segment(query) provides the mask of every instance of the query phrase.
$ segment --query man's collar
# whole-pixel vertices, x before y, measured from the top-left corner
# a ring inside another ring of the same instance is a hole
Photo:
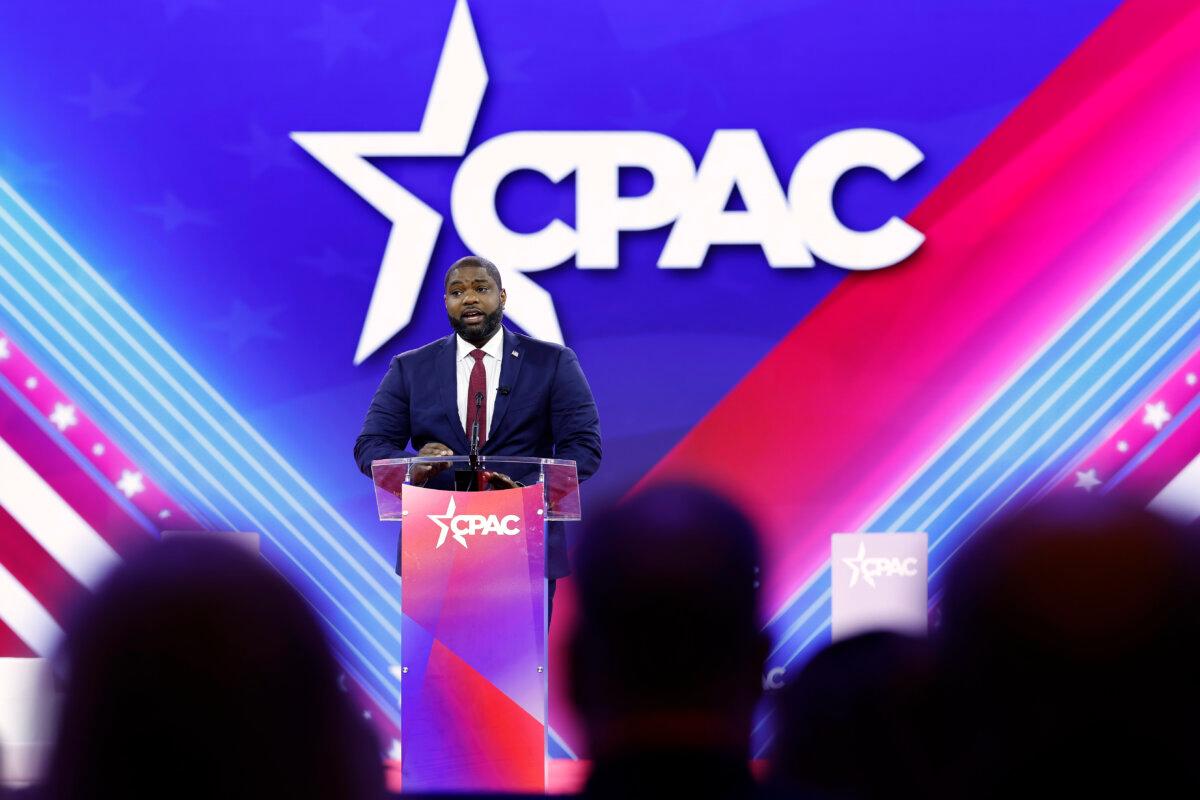
[[[504,339],[505,329],[502,324],[493,335],[480,349],[497,360],[501,360],[501,356],[504,348]],[[468,342],[459,335],[455,334],[456,350],[456,360],[460,360],[469,356],[476,346]]]

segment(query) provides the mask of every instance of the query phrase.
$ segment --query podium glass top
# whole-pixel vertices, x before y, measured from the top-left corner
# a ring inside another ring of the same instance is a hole
[[[500,473],[523,485],[541,484],[544,488],[547,521],[568,521],[580,519],[580,503],[576,463],[570,460],[527,457],[480,455],[478,461],[481,471]],[[453,490],[452,471],[469,469],[470,456],[456,455],[447,457],[429,456],[377,460],[372,463],[372,474],[380,520],[403,520],[403,490],[406,485],[422,485],[428,488]]]

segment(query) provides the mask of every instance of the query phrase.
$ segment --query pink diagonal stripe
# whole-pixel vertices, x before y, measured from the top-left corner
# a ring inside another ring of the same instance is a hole
[[[885,272],[850,276],[771,353],[666,457],[647,480],[680,477],[717,484],[757,512],[774,570],[764,584],[768,606],[777,609],[826,558],[829,532],[857,529],[915,471],[1170,218],[1190,201],[1200,178],[1200,19],[1200,8],[1189,4],[1135,4],[1120,8],[909,217],[928,241],[908,262]],[[762,420],[774,417],[781,391],[793,399],[786,433],[764,438]],[[776,479],[786,467],[787,483],[765,480],[756,465],[769,465]]]

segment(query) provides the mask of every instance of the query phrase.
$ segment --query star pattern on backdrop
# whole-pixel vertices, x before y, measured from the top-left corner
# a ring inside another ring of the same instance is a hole
[[[187,207],[172,193],[167,192],[159,205],[147,205],[139,206],[136,210],[154,217],[161,221],[165,230],[169,232],[174,231],[185,225],[212,225],[213,221],[207,213]]]
[[[69,428],[78,424],[78,420],[76,412],[76,407],[72,404],[56,402],[53,411],[49,416],[49,420],[60,432],[64,432]]]
[[[206,10],[211,10],[217,8],[218,4],[213,0],[163,0],[163,6],[166,18],[168,22],[174,22],[184,15],[189,9]]]
[[[515,50],[506,49],[497,54],[490,62],[494,73],[498,80],[505,83],[516,83],[530,80],[530,76],[526,69],[532,59],[536,54],[536,50],[532,48],[523,48]]]
[[[1089,493],[1096,487],[1101,485],[1102,481],[1097,478],[1097,471],[1094,467],[1084,471],[1076,471],[1076,481],[1074,485],[1076,488],[1080,488]]]
[[[1152,426],[1157,431],[1161,431],[1163,427],[1171,418],[1171,414],[1167,411],[1164,400],[1153,403],[1147,403],[1144,408],[1145,412],[1142,420],[1144,424]]]
[[[15,186],[24,188],[36,186],[48,186],[57,183],[50,173],[57,171],[57,165],[47,162],[32,162],[25,159],[14,151],[6,150],[0,162],[0,175],[7,181]]]
[[[6,338],[0,337],[0,360],[4,360],[10,358],[11,356],[8,345],[8,341]]]
[[[89,119],[94,121],[119,114],[130,115],[140,115],[143,109],[134,101],[145,87],[145,81],[136,81],[121,85],[111,85],[94,73],[89,78],[89,88],[86,94],[67,97],[68,101],[88,109]]]
[[[274,135],[269,133],[260,125],[255,123],[250,126],[248,140],[242,143],[228,146],[227,150],[246,159],[250,166],[251,176],[256,179],[272,168],[289,169],[296,169],[298,164],[295,158],[295,147],[287,134]]]
[[[321,20],[295,32],[295,36],[300,39],[317,43],[321,48],[324,67],[329,70],[344,54],[355,52],[374,55],[380,52],[380,46],[366,34],[364,28],[374,15],[374,11],[370,9],[357,12],[344,12],[331,4],[323,4],[321,10]]]
[[[143,474],[139,471],[134,471],[123,469],[119,480],[117,481],[116,486],[127,498],[132,498],[145,490],[144,479]]]
[[[235,299],[224,317],[212,320],[206,324],[207,328],[224,334],[230,349],[237,351],[248,342],[256,339],[285,340],[284,334],[271,324],[271,320],[283,312],[283,306],[273,306],[261,308],[252,308],[240,299]]]
[[[319,256],[307,257],[300,260],[301,264],[315,270],[324,277],[337,278],[349,278],[364,282],[370,282],[374,276],[374,265],[364,270],[361,264],[353,262],[331,247],[325,246]]]

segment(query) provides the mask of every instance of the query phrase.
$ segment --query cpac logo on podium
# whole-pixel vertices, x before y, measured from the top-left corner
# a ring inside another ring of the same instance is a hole
[[[354,359],[358,365],[409,323],[444,218],[369,162],[372,157],[462,157],[451,192],[451,211],[458,235],[472,251],[492,259],[504,270],[508,293],[507,314],[533,337],[563,343],[552,297],[524,274],[557,266],[574,257],[580,269],[617,268],[619,233],[673,226],[656,266],[668,269],[698,268],[712,245],[759,244],[771,268],[814,267],[814,255],[835,266],[859,271],[891,266],[913,254],[925,237],[895,216],[873,231],[857,231],[844,226],[833,209],[832,194],[837,181],[852,168],[872,168],[897,181],[925,158],[907,139],[886,130],[860,128],[837,132],[816,143],[795,165],[784,193],[757,130],[716,130],[698,165],[679,142],[663,134],[646,131],[516,131],[494,137],[467,154],[467,147],[489,78],[466,0],[457,1],[420,129],[406,132],[294,132],[292,138],[393,223]],[[556,183],[574,174],[576,187],[576,226],[555,219],[536,233],[510,230],[496,213],[495,196],[502,181],[517,170],[534,170]],[[641,196],[621,196],[617,180],[622,168],[644,168],[652,178],[651,190]],[[725,209],[735,188],[742,197],[745,210]]]
[[[519,527],[520,517],[516,515],[506,515],[502,517],[495,515],[456,515],[455,501],[451,496],[445,513],[440,515],[426,515],[439,527],[440,533],[435,549],[441,548],[449,535],[464,548],[468,547],[465,536],[496,534],[494,535],[513,536],[521,532]]]
[[[914,577],[918,575],[918,559],[914,557],[903,558],[893,557],[866,557],[866,544],[860,543],[857,554],[853,557],[841,559],[853,571],[848,586],[854,587],[861,576],[864,582],[873,589],[877,586],[874,579],[882,577]]]

